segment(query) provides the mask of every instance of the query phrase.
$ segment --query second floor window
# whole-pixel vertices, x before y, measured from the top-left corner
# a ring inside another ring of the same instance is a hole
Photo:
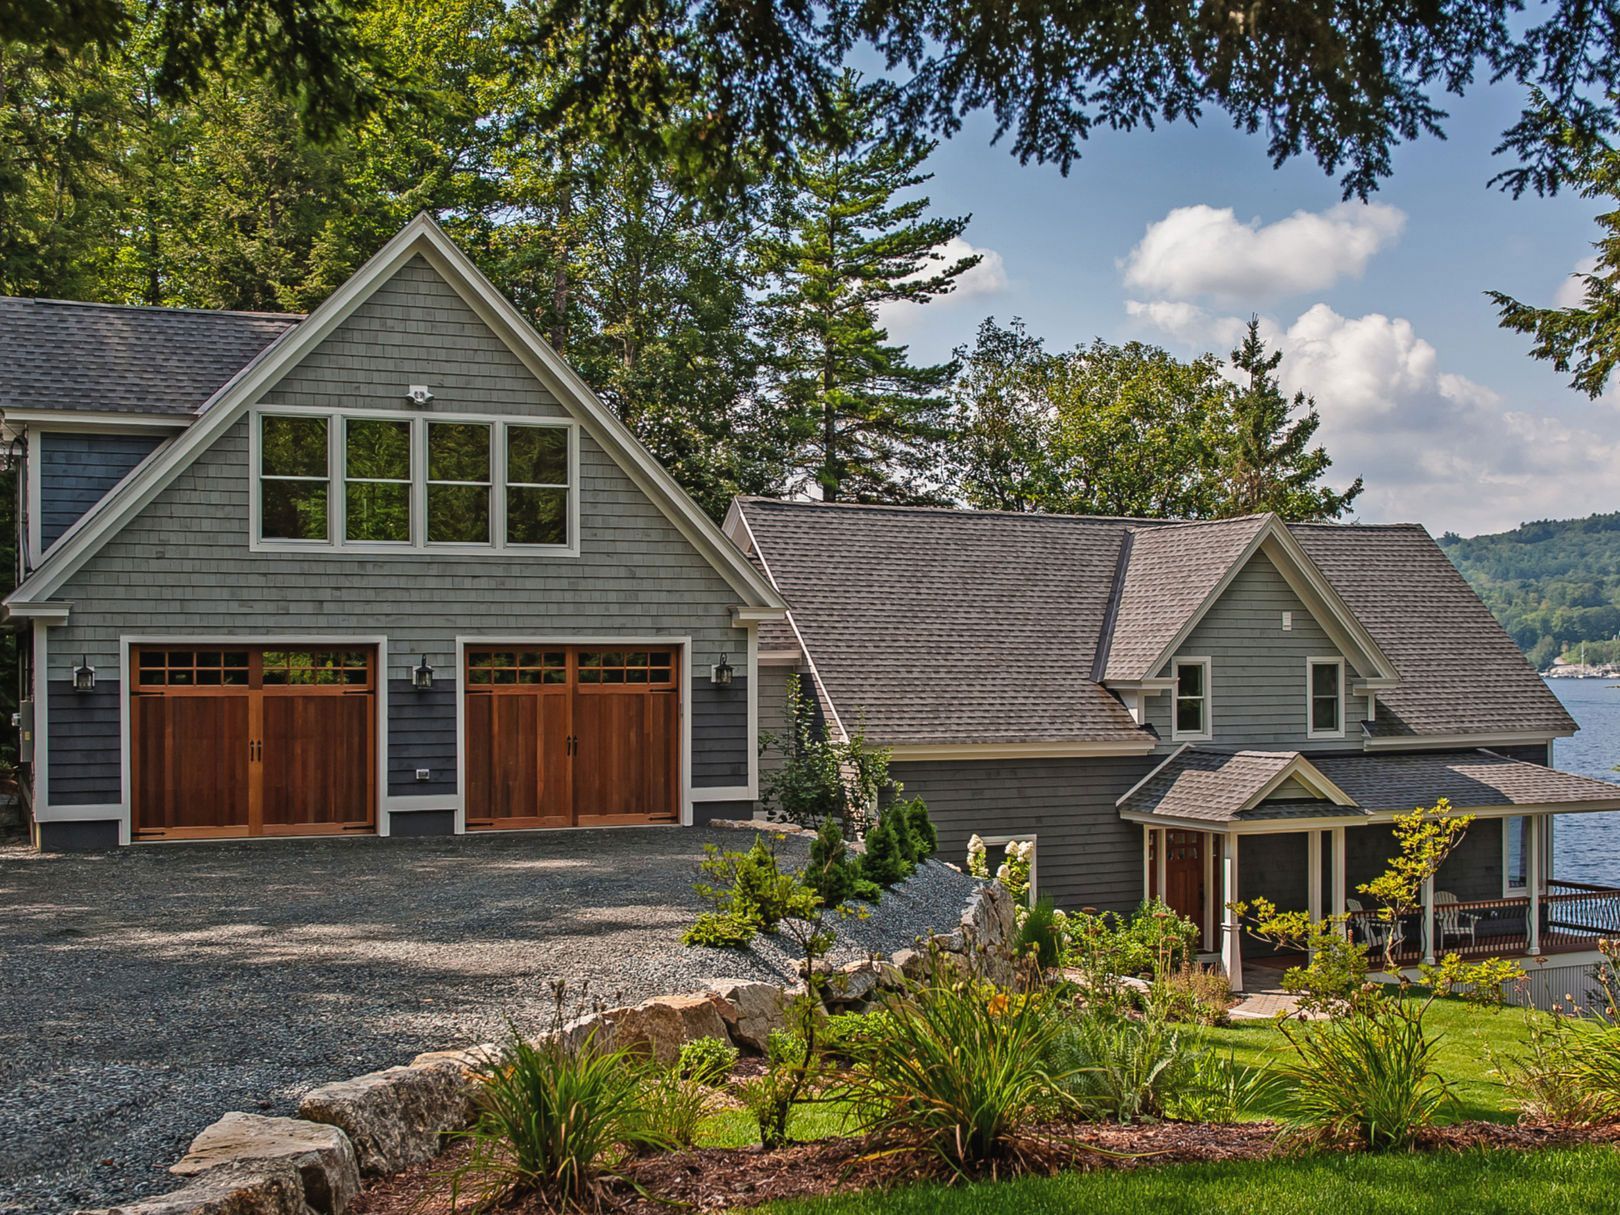
[[[550,550],[570,556],[577,552],[576,427],[562,422],[309,411],[258,415],[256,435],[258,456],[255,541],[272,546],[430,552],[520,549]]]
[[[1344,733],[1343,663],[1336,659],[1308,659],[1308,736],[1340,736]]]
[[[1181,659],[1174,664],[1175,692],[1172,738],[1206,738],[1210,736],[1209,687],[1210,662],[1206,659]]]

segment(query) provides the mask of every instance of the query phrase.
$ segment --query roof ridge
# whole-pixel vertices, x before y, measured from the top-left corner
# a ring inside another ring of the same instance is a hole
[[[50,297],[0,296],[0,301],[11,301],[63,307],[92,308],[174,314],[217,316],[231,316],[294,321],[305,320],[308,314],[270,311],[124,303],[78,300]]]
[[[754,494],[736,496],[741,504],[800,509],[883,512],[945,515],[964,518],[985,517],[1018,519],[1082,521],[1140,526],[1158,530],[1187,527],[1207,527],[1247,522],[1268,518],[1270,511],[1213,519],[1192,519],[1045,511],[1022,511],[946,505],[852,502],[781,498]]]

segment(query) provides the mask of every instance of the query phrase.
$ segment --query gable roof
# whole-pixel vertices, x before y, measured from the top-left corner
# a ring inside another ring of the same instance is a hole
[[[745,497],[737,505],[779,589],[793,606],[792,618],[822,687],[846,731],[862,723],[876,741],[893,746],[1085,742],[1149,748],[1153,743],[1114,696],[1089,678],[1124,530],[1114,521],[1072,517],[789,502]]]
[[[1371,668],[1379,705],[1375,738],[1471,741],[1543,738],[1573,733],[1575,724],[1421,526],[1283,525],[1270,516],[1204,523],[747,499],[735,506],[792,610],[791,617],[825,697],[847,726],[862,715],[875,741],[895,745],[1121,744],[1125,739],[1151,739],[1102,682],[1127,669],[1146,680],[1254,552],[1268,552],[1324,628],[1337,628]]]
[[[1620,786],[1504,756],[1485,749],[1397,754],[1340,753],[1306,757],[1295,751],[1222,753],[1187,747],[1170,757],[1116,803],[1124,816],[1217,823],[1269,822],[1279,819],[1385,818],[1446,799],[1458,810],[1514,809],[1555,806],[1604,810],[1620,806]],[[1290,776],[1321,797],[1314,801],[1296,797],[1270,798]]]
[[[1102,676],[1102,680],[1137,680],[1153,676],[1161,666],[1169,647],[1220,586],[1264,529],[1266,516],[1251,516],[1216,522],[1132,528],[1121,556],[1123,569]]]
[[[1389,655],[1401,677],[1400,685],[1378,692],[1376,717],[1370,730],[1374,742],[1428,735],[1512,736],[1521,734],[1568,735],[1576,730],[1575,722],[1425,529],[1414,524],[1341,526],[1301,523],[1289,529]]]
[[[47,602],[61,585],[291,368],[337,328],[378,287],[415,256],[422,256],[559,401],[585,424],[598,442],[682,534],[736,590],[746,606],[775,613],[785,607],[780,596],[578,376],[534,331],[427,213],[420,214],[306,318],[254,354],[198,408],[198,421],[160,448],[68,530],[25,581],[4,602],[11,615],[61,615],[64,606]]]
[[[0,296],[0,411],[26,410],[191,415],[250,360],[303,319],[298,315],[81,303]]]

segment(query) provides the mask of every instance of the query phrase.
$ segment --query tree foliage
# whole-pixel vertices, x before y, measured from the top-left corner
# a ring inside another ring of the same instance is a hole
[[[832,99],[829,121],[805,146],[778,195],[769,224],[758,240],[759,265],[772,287],[764,303],[764,333],[771,347],[767,391],[784,418],[789,442],[789,489],[813,489],[824,500],[886,501],[925,500],[938,495],[939,446],[947,434],[945,389],[954,371],[952,364],[915,366],[905,347],[889,342],[877,310],[893,303],[922,304],[952,291],[956,279],[979,262],[978,255],[949,259],[939,251],[966,229],[966,218],[929,218],[929,199],[913,192],[931,176],[920,169],[934,145],[886,129],[882,123],[887,91],[846,73]]]
[[[963,370],[955,385],[953,475],[966,502],[984,508],[1159,517],[1212,518],[1270,510],[1291,521],[1339,517],[1360,491],[1359,479],[1342,493],[1320,483],[1332,463],[1323,448],[1310,446],[1317,424],[1314,402],[1301,393],[1291,401],[1278,390],[1274,374],[1282,352],[1267,354],[1255,327],[1232,361],[1247,381],[1235,385],[1212,354],[1181,361],[1160,348],[1137,342],[1116,346],[1099,340],[1063,353],[1050,353],[1016,319],[1005,329],[989,319],[980,326],[974,348],[958,351]]]
[[[1567,155],[1543,138],[1542,97],[1587,133],[1612,129],[1615,115],[1604,97],[1620,71],[1611,11],[1579,0],[1551,0],[1528,22],[1508,0],[1455,0],[1429,5],[1313,0],[1254,9],[1208,4],[1154,7],[1077,1],[1011,7],[986,0],[837,0],[742,7],[699,0],[534,0],[526,38],[531,55],[565,64],[565,84],[547,99],[547,120],[572,130],[643,148],[674,146],[694,180],[724,189],[743,190],[753,165],[788,156],[833,107],[840,65],[851,51],[877,55],[901,85],[894,121],[907,131],[955,134],[970,114],[985,112],[1020,162],[1055,162],[1066,173],[1094,130],[1131,130],[1179,120],[1197,122],[1219,108],[1245,133],[1264,132],[1273,164],[1308,154],[1350,194],[1365,195],[1389,174],[1396,145],[1442,131],[1444,96],[1462,94],[1480,73],[1529,86],[1534,97],[1501,144],[1520,159],[1500,177],[1513,190],[1555,190],[1570,167]]]

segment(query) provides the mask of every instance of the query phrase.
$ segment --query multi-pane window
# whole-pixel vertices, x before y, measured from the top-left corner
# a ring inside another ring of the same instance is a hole
[[[263,416],[260,437],[260,486],[261,536],[266,539],[306,541],[325,541],[329,539],[328,516],[330,489],[328,419],[320,417],[267,416]]]
[[[352,542],[411,543],[413,533],[411,524],[412,450],[412,423],[408,421],[350,418],[345,421],[345,537]]]
[[[141,649],[137,664],[137,681],[141,686],[196,687],[246,686],[249,681],[249,657],[246,651],[232,650],[173,650]]]
[[[570,549],[574,547],[573,426],[499,420],[328,414],[265,414],[258,419],[257,540],[324,544],[334,547],[396,547],[416,550],[512,547]]]
[[[1511,816],[1504,819],[1504,886],[1506,894],[1528,889],[1529,879],[1529,832],[1532,828],[1532,819],[1527,816]]]
[[[578,657],[578,681],[582,684],[667,684],[673,680],[674,656],[672,651],[580,651]]]
[[[507,427],[506,503],[506,540],[509,545],[564,545],[568,543],[569,487],[568,433],[560,428],[514,425]]]
[[[429,422],[427,426],[427,538],[430,543],[489,544],[491,540],[491,425],[482,423]]]
[[[301,685],[305,686],[368,685],[370,673],[369,653],[362,651],[332,650],[297,651],[279,651],[267,650],[262,653],[262,684],[267,685]]]
[[[1210,734],[1209,721],[1209,664],[1206,659],[1178,660],[1174,666],[1175,683],[1173,737],[1206,737]]]
[[[482,651],[470,653],[467,660],[469,684],[487,686],[506,685],[567,684],[567,655],[565,651]]]
[[[1309,735],[1339,735],[1343,733],[1343,664],[1337,659],[1318,660],[1314,659],[1308,661]]]

